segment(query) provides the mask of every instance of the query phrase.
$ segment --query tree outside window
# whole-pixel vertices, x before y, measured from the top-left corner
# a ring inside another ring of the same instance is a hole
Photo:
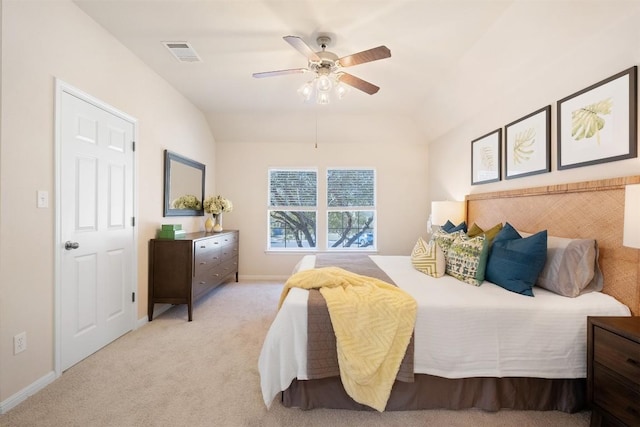
[[[268,249],[287,249],[316,248],[317,188],[317,171],[308,169],[270,169],[269,174],[269,229],[270,233]]]
[[[328,229],[327,240],[329,249],[375,249],[375,171],[371,169],[357,169],[337,168],[327,170],[327,219]]]
[[[375,229],[375,173],[374,169],[331,168],[327,170],[326,240],[328,249],[359,250],[371,250],[376,248]],[[318,189],[317,180],[317,171],[313,169],[278,169],[274,168],[269,170],[269,231],[268,250],[306,249],[311,250],[317,247],[317,217],[318,213],[317,198]]]

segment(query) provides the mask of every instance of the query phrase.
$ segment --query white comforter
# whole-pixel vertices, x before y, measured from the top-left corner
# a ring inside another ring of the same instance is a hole
[[[450,378],[491,377],[586,378],[586,316],[630,316],[630,309],[612,297],[598,292],[588,293],[575,298],[567,298],[536,287],[533,298],[512,293],[487,281],[478,287],[469,285],[447,275],[437,279],[414,270],[408,256],[369,256],[373,261],[388,274],[395,284],[417,299],[418,309],[415,332],[414,372]],[[279,392],[288,388],[293,379],[306,379],[307,303],[308,290],[294,288],[290,292],[267,333],[259,359],[259,368],[264,402],[268,407]],[[316,256],[305,256],[299,269],[313,268]]]

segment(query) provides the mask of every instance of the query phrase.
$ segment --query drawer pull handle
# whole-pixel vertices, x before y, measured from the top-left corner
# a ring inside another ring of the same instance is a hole
[[[216,241],[216,242],[213,243],[217,245],[220,243]]]
[[[202,284],[206,284],[206,282],[205,281],[201,281],[198,283]]]
[[[206,265],[206,262],[200,262],[200,265]]]
[[[206,245],[201,245],[200,247],[201,249],[205,249],[206,247]]]
[[[640,366],[640,362],[637,361],[637,360],[630,358],[628,358],[626,362],[637,367]]]

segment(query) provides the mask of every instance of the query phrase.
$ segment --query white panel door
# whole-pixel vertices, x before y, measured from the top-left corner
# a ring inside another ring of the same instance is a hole
[[[61,239],[60,328],[60,354],[62,371],[68,368],[132,329],[132,318],[135,307],[131,297],[134,290],[134,249],[133,208],[134,186],[133,177],[134,155],[133,151],[134,123],[62,90],[60,104],[60,234]]]

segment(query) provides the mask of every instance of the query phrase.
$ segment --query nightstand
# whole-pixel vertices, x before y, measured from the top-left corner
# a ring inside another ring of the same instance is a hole
[[[640,317],[588,317],[587,378],[587,396],[592,409],[591,426],[640,426]]]

